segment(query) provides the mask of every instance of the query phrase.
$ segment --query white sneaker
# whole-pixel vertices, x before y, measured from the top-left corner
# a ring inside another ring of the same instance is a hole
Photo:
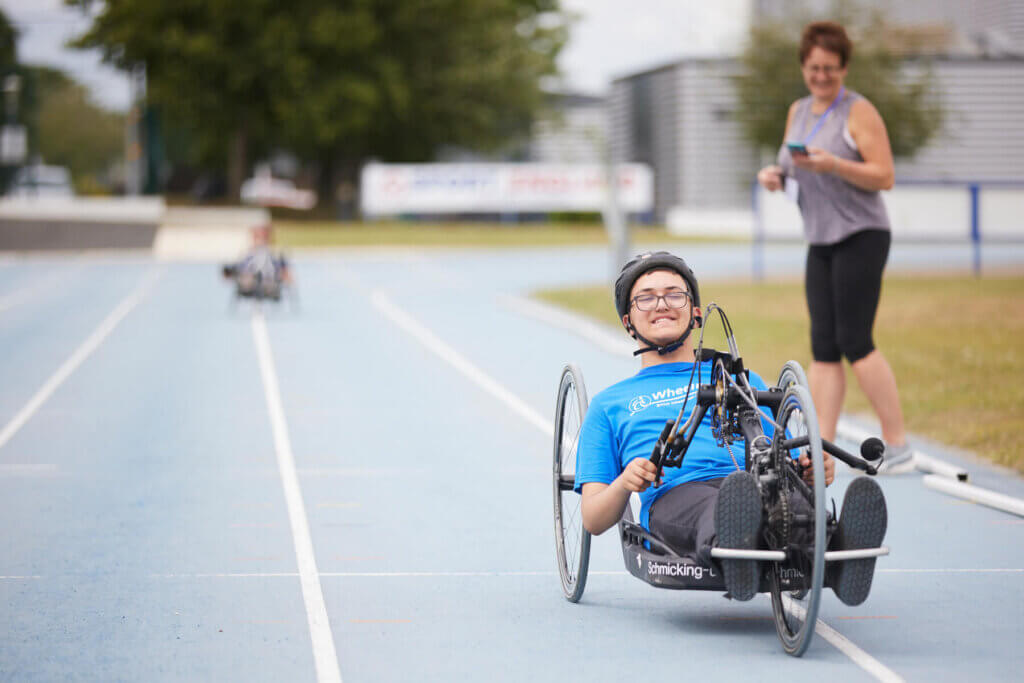
[[[882,463],[877,469],[879,474],[901,474],[915,470],[915,465],[914,450],[909,445],[905,444],[901,446],[886,446]]]

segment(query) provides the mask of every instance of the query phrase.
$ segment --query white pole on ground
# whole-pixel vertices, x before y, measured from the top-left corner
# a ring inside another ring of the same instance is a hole
[[[917,470],[944,477],[962,482],[967,482],[969,477],[968,472],[962,468],[942,461],[925,454],[919,451],[914,451],[914,463]]]
[[[922,479],[926,487],[957,497],[1019,516],[1024,517],[1024,500],[937,475],[927,475]]]
[[[943,461],[926,454],[915,448],[912,455],[914,468],[920,471],[941,476],[966,483],[970,475],[964,468]],[[866,439],[876,435],[844,419],[840,419],[837,428],[837,435],[842,438],[859,444]]]

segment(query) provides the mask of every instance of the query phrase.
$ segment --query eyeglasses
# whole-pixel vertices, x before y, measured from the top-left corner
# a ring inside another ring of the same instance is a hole
[[[651,311],[657,308],[659,300],[663,300],[666,306],[672,309],[681,309],[685,307],[690,300],[690,296],[688,292],[680,291],[672,291],[661,296],[650,294],[642,294],[633,298],[632,302],[639,311]]]
[[[829,65],[824,66],[820,65],[806,65],[802,68],[808,72],[815,75],[819,74],[823,74],[827,76],[831,76],[841,71],[843,67],[839,66]]]

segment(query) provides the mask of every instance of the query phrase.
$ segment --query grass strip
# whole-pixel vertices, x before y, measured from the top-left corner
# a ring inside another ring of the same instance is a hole
[[[974,278],[973,276],[886,276],[875,329],[875,343],[888,359],[898,380],[907,429],[913,432],[964,449],[1024,473],[1024,302],[1024,276]],[[771,384],[784,360],[797,359],[805,368],[810,365],[809,324],[801,281],[771,281],[756,283],[701,282],[702,301],[719,303],[727,312],[747,367],[757,371]],[[537,292],[537,297],[618,327],[609,285]],[[847,392],[845,412],[870,414],[870,406],[847,367]],[[705,344],[717,348],[726,347],[717,316],[705,334]]]

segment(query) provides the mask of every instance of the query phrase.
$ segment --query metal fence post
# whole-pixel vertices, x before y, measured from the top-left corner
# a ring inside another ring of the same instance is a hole
[[[981,273],[981,239],[979,209],[979,183],[969,183],[971,220],[971,237],[973,248],[973,269],[975,277],[980,277]]]
[[[754,232],[752,242],[752,277],[755,282],[759,282],[763,279],[764,273],[764,231],[763,222],[760,210],[759,197],[758,193],[759,187],[759,182],[755,179],[752,184],[751,199],[751,203],[753,219],[752,226]]]

